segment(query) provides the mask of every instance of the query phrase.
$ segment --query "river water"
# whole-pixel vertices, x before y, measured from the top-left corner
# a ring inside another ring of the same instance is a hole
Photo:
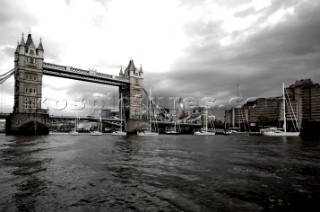
[[[108,135],[98,136],[82,135],[78,136],[58,135],[19,137],[0,135],[0,211],[92,211],[319,211],[320,191],[320,140],[307,140],[300,137],[291,138],[239,135],[224,136],[220,135],[212,136],[174,135],[161,135],[157,137],[139,137],[135,136],[119,137]]]

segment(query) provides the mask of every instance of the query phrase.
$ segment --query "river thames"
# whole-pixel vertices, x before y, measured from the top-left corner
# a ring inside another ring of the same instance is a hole
[[[140,137],[136,136],[118,137],[108,135],[98,136],[82,135],[78,136],[58,135],[19,137],[0,134],[0,204],[1,212],[18,211],[320,211],[320,140],[310,140],[299,137],[290,138],[240,135],[223,136],[163,135],[156,137]]]

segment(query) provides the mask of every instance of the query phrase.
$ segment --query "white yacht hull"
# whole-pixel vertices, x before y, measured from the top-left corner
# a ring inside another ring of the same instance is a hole
[[[118,136],[125,136],[128,134],[126,132],[122,131],[115,131],[114,133],[113,131],[111,135]]]
[[[102,134],[102,132],[98,131],[97,131],[90,132],[90,135],[93,136],[101,136]]]
[[[137,132],[137,135],[140,136],[157,136],[160,134],[156,132],[144,131],[146,132]]]
[[[201,131],[198,131],[194,132],[194,135],[206,135],[204,136],[211,135],[215,135],[215,132],[211,132]]]
[[[78,136],[80,134],[76,131],[72,131],[68,133],[70,134],[68,135],[74,136]]]
[[[299,136],[300,134],[300,132],[285,132],[279,131],[275,131],[273,132],[263,132],[263,135],[270,136]]]
[[[167,134],[179,134],[179,132],[172,130],[164,132]]]

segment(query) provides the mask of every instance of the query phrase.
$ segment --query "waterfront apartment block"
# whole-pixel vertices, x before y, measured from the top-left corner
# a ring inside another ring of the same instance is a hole
[[[312,128],[318,128],[320,125],[320,87],[318,83],[314,83],[309,79],[295,81],[295,83],[285,88],[286,102],[286,117],[289,131],[296,127],[299,129]],[[281,95],[280,97],[259,98],[253,101],[247,102],[241,106],[225,111],[225,121],[227,126],[233,128],[237,128],[240,130],[246,130],[247,128],[268,127],[274,126],[275,127],[282,127],[283,123],[283,99]],[[294,120],[297,120],[297,126],[295,126]]]

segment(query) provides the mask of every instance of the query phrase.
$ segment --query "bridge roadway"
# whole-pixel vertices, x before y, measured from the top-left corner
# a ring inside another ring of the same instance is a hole
[[[128,81],[130,80],[121,78],[118,76],[101,73],[91,70],[85,70],[68,66],[57,65],[55,64],[43,62],[43,74],[46,75],[65,78],[83,81],[97,83],[116,86],[125,86],[131,83]]]

